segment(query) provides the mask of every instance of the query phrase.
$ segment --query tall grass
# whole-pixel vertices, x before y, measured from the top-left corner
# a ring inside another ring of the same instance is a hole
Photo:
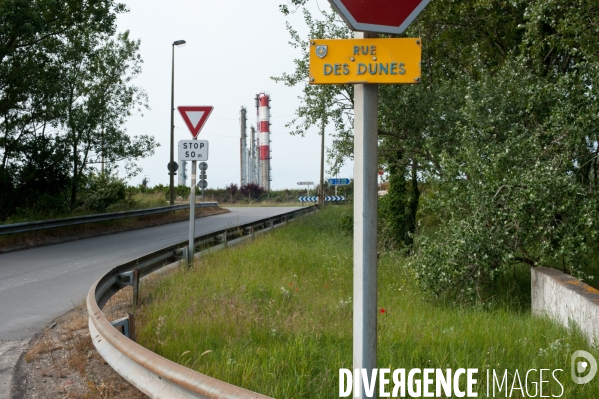
[[[138,339],[141,344],[163,356],[211,376],[276,398],[338,398],[338,369],[352,367],[352,239],[339,229],[339,219],[344,209],[340,207],[328,207],[321,211],[257,239],[251,244],[204,256],[192,269],[182,269],[171,275],[142,287],[142,305],[138,317]],[[484,397],[486,369],[520,371],[521,375],[531,368],[564,369],[556,374],[565,388],[564,398],[595,398],[599,396],[598,383],[576,386],[570,379],[570,356],[575,350],[583,349],[597,355],[578,331],[563,328],[545,318],[532,316],[527,308],[500,295],[483,305],[463,307],[427,299],[417,288],[404,258],[382,253],[379,265],[378,366],[392,368],[479,368],[480,397]],[[544,395],[560,395],[561,389],[557,383],[545,384]],[[520,397],[518,389],[511,397]]]
[[[132,196],[132,200],[134,203],[136,208],[139,209],[168,206],[169,202],[165,198],[165,196],[161,193],[140,193],[136,193]]]

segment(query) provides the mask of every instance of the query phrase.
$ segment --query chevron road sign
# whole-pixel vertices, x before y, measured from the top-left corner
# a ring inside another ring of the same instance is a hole
[[[342,196],[325,196],[325,202],[333,202],[344,201],[346,197]],[[300,197],[297,199],[301,202],[318,202],[318,196],[312,196],[308,197]]]
[[[329,185],[348,185],[351,183],[351,179],[347,178],[328,178],[327,180]]]

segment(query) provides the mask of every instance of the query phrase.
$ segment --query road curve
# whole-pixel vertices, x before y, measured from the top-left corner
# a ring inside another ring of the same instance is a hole
[[[86,239],[0,255],[0,398],[6,391],[9,365],[14,363],[8,359],[9,350],[2,351],[2,344],[13,343],[10,347],[20,346],[24,340],[28,340],[51,320],[73,308],[74,304],[82,301],[92,284],[103,275],[116,266],[163,247],[181,242],[188,238],[188,221]],[[294,210],[296,207],[250,207],[246,208],[232,208],[230,213],[196,219],[196,236],[216,231]]]

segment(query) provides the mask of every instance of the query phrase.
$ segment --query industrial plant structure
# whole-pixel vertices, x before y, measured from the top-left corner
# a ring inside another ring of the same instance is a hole
[[[179,160],[179,167],[178,172],[179,170],[178,181],[178,185],[186,186],[187,184],[187,161],[183,160]]]
[[[270,185],[271,177],[270,172],[271,168],[270,163],[271,158],[270,141],[270,95],[263,93],[259,93],[255,98],[258,133],[257,138],[255,128],[251,125],[250,130],[249,144],[247,134],[247,111],[245,107],[241,107],[240,116],[241,137],[240,140],[240,185],[243,186],[249,183],[257,184],[270,192]]]

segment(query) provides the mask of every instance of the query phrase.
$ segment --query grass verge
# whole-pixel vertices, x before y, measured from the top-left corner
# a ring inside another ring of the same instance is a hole
[[[316,214],[298,220],[289,226],[260,237],[251,244],[204,256],[192,269],[184,269],[142,287],[142,304],[138,314],[138,341],[152,351],[205,374],[276,398],[338,398],[339,368],[352,368],[352,240],[338,228],[343,207],[328,207]],[[576,385],[570,379],[570,357],[575,350],[583,349],[598,354],[575,328],[565,329],[545,318],[532,316],[527,308],[500,295],[481,306],[465,307],[429,300],[418,290],[404,258],[391,254],[382,254],[379,264],[378,366],[392,369],[403,368],[479,368],[479,397],[486,397],[486,369],[493,369],[502,374],[508,369],[510,387],[517,369],[524,385],[524,374],[531,369],[563,369],[555,374],[564,387],[563,398],[598,398],[598,384]],[[560,395],[561,387],[546,372],[543,395]],[[528,389],[532,395],[535,379],[538,387],[539,372],[529,374]],[[524,397],[517,388],[510,397]]]

